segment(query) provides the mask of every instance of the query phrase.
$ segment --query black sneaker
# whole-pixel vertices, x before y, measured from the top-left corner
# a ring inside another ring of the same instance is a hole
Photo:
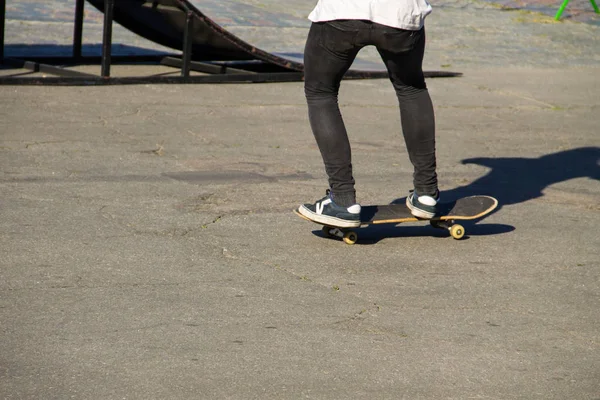
[[[359,204],[355,204],[349,207],[345,207],[335,204],[329,195],[313,204],[305,204],[300,206],[298,210],[300,214],[311,220],[328,226],[344,228],[351,228],[361,226],[360,215],[361,207]]]
[[[415,191],[411,191],[409,195],[406,200],[406,205],[411,211],[412,215],[418,218],[427,219],[431,219],[436,215],[437,211],[437,205],[439,201],[440,196],[438,191],[435,196],[423,195],[418,195]]]

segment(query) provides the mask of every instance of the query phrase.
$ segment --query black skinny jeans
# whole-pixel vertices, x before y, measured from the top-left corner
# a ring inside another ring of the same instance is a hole
[[[351,157],[351,146],[338,104],[338,94],[341,80],[352,64],[360,49],[368,45],[375,45],[388,70],[390,79],[396,92],[400,107],[401,125],[410,160],[414,167],[414,187],[420,195],[434,195],[437,189],[434,109],[423,77],[422,64],[425,46],[425,30],[415,31],[402,30],[362,20],[336,20],[312,24],[307,40],[304,57],[305,67],[305,94],[307,99],[310,123],[324,162],[332,194],[346,198],[355,196]]]

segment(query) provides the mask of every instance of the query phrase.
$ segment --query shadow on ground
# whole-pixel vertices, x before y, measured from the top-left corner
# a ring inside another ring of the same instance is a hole
[[[493,212],[498,212],[503,206],[521,203],[544,196],[543,191],[547,187],[557,183],[579,178],[588,178],[600,181],[600,147],[584,147],[546,155],[536,158],[474,158],[462,160],[462,164],[477,164],[491,169],[486,175],[467,185],[446,191],[442,193],[444,201],[451,201],[462,197],[474,195],[487,195],[495,197],[499,202],[499,207]]]
[[[357,229],[358,237],[357,245],[370,245],[375,244],[382,240],[392,238],[415,237],[427,237],[448,239],[450,236],[448,232],[444,230],[431,227],[428,222],[424,221],[422,226],[415,226],[414,223],[409,224],[389,225],[371,225],[367,227]],[[513,226],[500,224],[485,224],[475,225],[473,221],[461,221],[461,225],[465,226],[466,234],[460,241],[468,240],[472,236],[481,236],[496,235],[516,230]],[[322,231],[319,229],[311,231],[314,235],[323,238],[325,237]],[[329,238],[330,240],[341,241],[339,238]]]
[[[486,175],[467,185],[442,192],[443,203],[452,202],[463,197],[477,195],[488,195],[497,199],[499,203],[498,207],[488,215],[496,213],[504,206],[522,203],[544,196],[543,190],[554,184],[577,178],[588,178],[600,181],[600,147],[584,147],[550,154],[535,158],[474,158],[462,160],[462,164],[477,164],[491,169]],[[385,238],[425,236],[436,237],[449,237],[446,231],[427,226],[406,226],[398,227],[391,225],[370,226],[360,229],[358,244],[374,244]],[[513,226],[498,224],[475,224],[488,216],[480,219],[460,222],[465,226],[467,235],[474,236],[496,235],[513,231]],[[397,204],[405,204],[405,197],[391,202]],[[314,230],[313,234],[323,237],[321,230]]]
[[[73,56],[73,45],[51,44],[16,44],[6,44],[4,49],[6,58],[14,58],[21,59],[47,57],[69,57]],[[111,55],[116,57],[121,56],[163,56],[168,55],[165,51],[161,51],[117,43],[113,43],[111,49]],[[102,56],[102,44],[83,44],[81,52],[83,57],[98,57]]]

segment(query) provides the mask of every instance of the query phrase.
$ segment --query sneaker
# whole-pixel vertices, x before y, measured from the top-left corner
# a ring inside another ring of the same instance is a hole
[[[411,214],[415,217],[425,219],[429,219],[433,218],[436,214],[437,210],[437,204],[440,198],[439,191],[437,192],[435,196],[423,195],[418,195],[415,191],[411,191],[409,195],[406,200],[407,207],[411,210]]]
[[[349,207],[345,207],[335,204],[328,193],[327,196],[319,200],[313,204],[305,204],[300,206],[298,210],[300,214],[311,220],[328,226],[344,228],[351,228],[361,226],[360,215],[361,207],[359,204],[355,204]]]

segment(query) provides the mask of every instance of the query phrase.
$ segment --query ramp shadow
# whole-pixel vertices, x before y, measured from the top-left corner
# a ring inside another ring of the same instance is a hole
[[[24,44],[26,43],[5,44],[5,57],[21,59],[47,57],[71,57],[73,54],[73,46],[60,44]],[[111,54],[116,57],[123,56],[165,56],[176,52],[162,51],[117,43],[113,43],[111,49]],[[82,44],[82,57],[102,57],[102,43],[94,44]]]

